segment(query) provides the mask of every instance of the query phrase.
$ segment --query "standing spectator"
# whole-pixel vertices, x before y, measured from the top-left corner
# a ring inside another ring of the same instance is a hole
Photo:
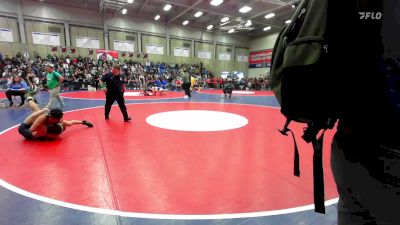
[[[52,64],[48,64],[50,65],[47,65],[47,86],[50,91],[50,98],[49,103],[45,106],[48,108],[50,108],[53,104],[56,99],[60,104],[63,108],[64,104],[63,100],[60,96],[60,83],[62,83],[64,79],[61,75],[61,74],[55,71],[54,72],[54,67]]]
[[[27,92],[29,88],[27,84],[18,76],[14,76],[11,81],[8,85],[8,88],[6,92],[6,95],[10,103],[10,107],[14,105],[13,104],[12,96],[20,96],[21,100],[20,107],[24,105],[25,101],[25,97],[24,96]]]
[[[100,81],[100,85],[103,86],[103,83],[106,83],[106,87],[105,92],[106,92],[105,115],[105,119],[108,120],[112,105],[116,100],[118,104],[121,111],[123,115],[124,121],[127,122],[131,120],[131,119],[128,115],[127,110],[125,104],[124,97],[125,87],[120,75],[120,68],[118,65],[114,65],[112,71],[106,74],[102,77]]]

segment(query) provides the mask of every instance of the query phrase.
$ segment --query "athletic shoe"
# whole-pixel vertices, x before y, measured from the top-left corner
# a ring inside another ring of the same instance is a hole
[[[128,117],[123,120],[126,122],[127,122],[133,119],[130,118],[132,117]]]
[[[33,97],[38,93],[35,91],[29,91],[28,93],[23,96],[27,99],[29,97]]]
[[[39,103],[37,101],[34,97],[30,96],[26,98],[26,100],[27,102],[31,100],[35,102],[37,104]],[[48,108],[48,107],[47,106],[47,108]]]
[[[88,127],[93,127],[94,125],[88,121],[84,120],[83,119],[82,124],[87,126]]]

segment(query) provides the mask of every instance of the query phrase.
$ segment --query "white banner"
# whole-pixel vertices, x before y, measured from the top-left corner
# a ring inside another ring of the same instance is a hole
[[[13,37],[12,29],[10,29],[0,28],[0,41],[7,42],[14,42]]]
[[[114,50],[126,52],[134,52],[134,42],[126,41],[124,41],[114,40]]]
[[[198,51],[198,58],[207,59],[211,59],[212,57],[212,56],[211,52],[207,51]]]
[[[224,60],[228,61],[231,60],[231,54],[229,53],[219,53],[219,60]]]
[[[76,47],[85,48],[96,49],[100,49],[100,45],[99,38],[87,37],[76,36]]]
[[[146,53],[152,54],[163,55],[164,55],[164,48],[163,46],[155,45],[146,45]]]
[[[249,55],[237,55],[237,61],[240,62],[248,62],[249,57],[247,56]]]
[[[36,32],[32,32],[33,43],[36,44],[47,45],[56,46],[60,46],[60,38],[58,33],[48,33]]]
[[[190,50],[187,48],[181,48],[177,47],[175,48],[174,49],[174,56],[187,57],[191,56],[190,55]]]

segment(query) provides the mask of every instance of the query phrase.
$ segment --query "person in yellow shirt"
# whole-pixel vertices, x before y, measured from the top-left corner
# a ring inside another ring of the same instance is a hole
[[[196,83],[196,79],[192,76],[190,76],[191,82],[191,89],[193,90]]]

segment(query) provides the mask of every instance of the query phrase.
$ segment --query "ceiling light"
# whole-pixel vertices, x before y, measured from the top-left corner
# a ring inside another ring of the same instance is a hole
[[[156,15],[154,19],[155,20],[159,20],[160,19],[160,15]]]
[[[199,11],[200,12],[196,12],[194,15],[195,17],[199,17],[203,15],[203,12]]]
[[[208,27],[207,25],[207,30],[211,30],[213,27],[213,25],[209,25]]]
[[[127,13],[127,9],[125,8],[123,9],[122,10],[122,14],[126,14]]]
[[[264,26],[263,31],[267,31],[271,29],[271,26],[267,26],[269,27],[265,27]]]
[[[210,5],[217,6],[223,3],[223,0],[213,0],[209,3],[212,4]]]
[[[225,17],[221,19],[222,24],[223,23],[229,21],[229,17]]]
[[[291,20],[286,20],[285,23],[287,24],[291,23]]]
[[[168,4],[166,5],[165,5],[163,9],[165,10],[163,11],[169,11],[171,9],[172,5]]]
[[[252,25],[252,24],[251,20],[247,20],[246,24],[244,25],[247,27]]]
[[[128,3],[130,4],[134,2],[134,0],[127,0],[127,4]]]
[[[266,15],[265,18],[268,19],[273,17],[276,15],[274,13],[270,13]]]
[[[228,33],[232,33],[236,31],[234,29],[230,29],[228,32]]]
[[[181,24],[186,25],[190,22],[187,20],[186,20]]]
[[[252,8],[247,6],[243,6],[243,7],[239,9],[239,12],[244,13],[246,13],[252,10]]]

